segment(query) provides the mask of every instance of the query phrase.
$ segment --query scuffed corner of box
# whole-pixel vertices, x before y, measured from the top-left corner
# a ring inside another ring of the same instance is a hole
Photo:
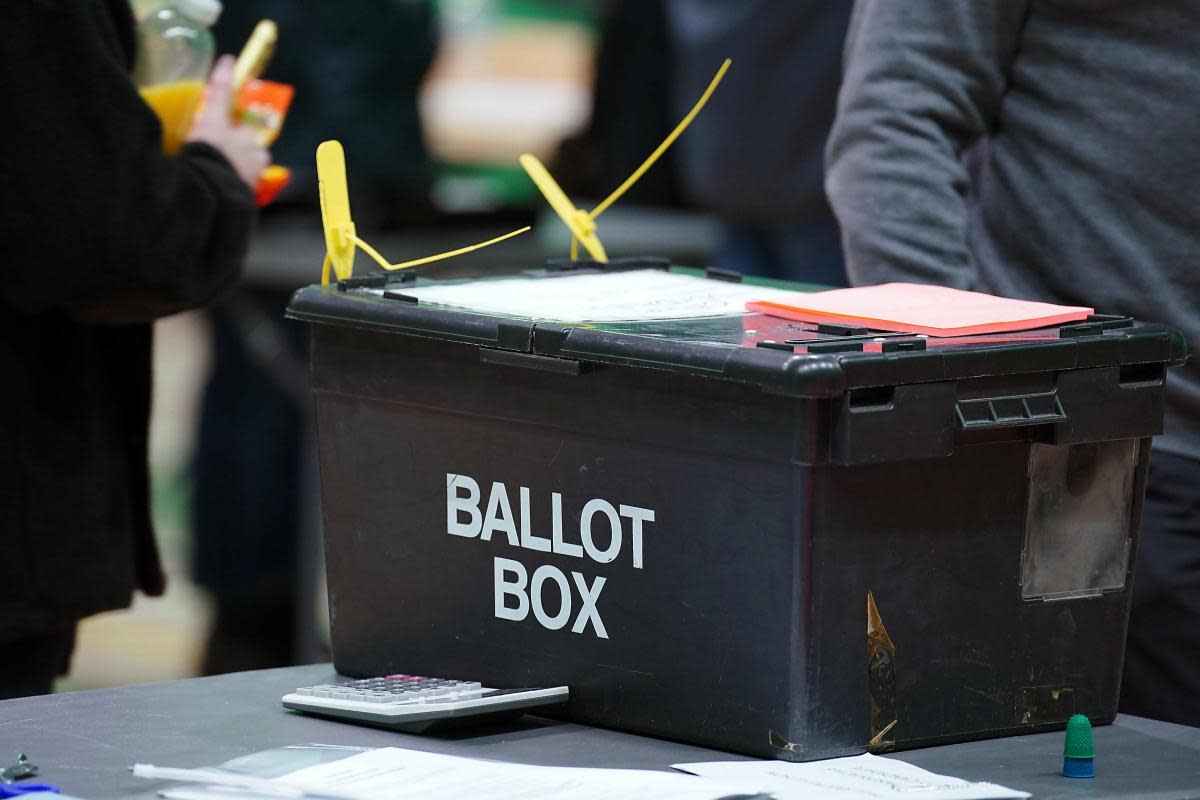
[[[768,730],[768,740],[771,747],[777,749],[793,753],[803,753],[807,749],[802,743],[792,742],[785,739],[772,729]]]
[[[868,685],[871,729],[868,747],[873,752],[885,751],[895,746],[895,734],[898,723],[896,695],[895,656],[895,647],[886,629],[872,592],[867,592],[867,627]]]
[[[1021,686],[1016,692],[1014,702],[1015,724],[1023,726],[1036,726],[1051,723],[1057,724],[1065,723],[1076,710],[1074,687],[1061,685]]]

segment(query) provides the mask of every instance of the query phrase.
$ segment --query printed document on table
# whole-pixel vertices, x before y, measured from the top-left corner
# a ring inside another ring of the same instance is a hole
[[[455,757],[396,748],[381,748],[329,763],[305,768],[276,779],[281,784],[302,789],[317,796],[325,794],[376,800],[577,800],[710,800],[740,793],[710,780],[676,773],[641,770],[544,767]]]
[[[597,274],[572,274],[543,278],[506,278],[445,285],[405,287],[401,291],[426,303],[491,314],[566,322],[604,322],[677,319],[745,314],[746,302],[757,300],[788,302],[806,296],[801,293],[693,276],[653,269]]]
[[[764,793],[778,800],[891,800],[899,798],[906,800],[1005,800],[1009,798],[1029,798],[1030,794],[989,783],[977,783],[936,774],[904,762],[867,754],[858,756],[803,763],[775,761],[711,762],[672,765],[676,769],[738,787],[742,793]]]

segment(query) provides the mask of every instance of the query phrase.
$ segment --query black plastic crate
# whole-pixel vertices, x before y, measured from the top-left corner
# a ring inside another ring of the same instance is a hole
[[[1165,368],[1185,359],[1184,340],[1171,330],[1118,317],[1006,335],[945,340],[812,326],[756,315],[664,322],[569,325],[503,318],[426,306],[381,278],[354,285],[298,291],[289,315],[312,324],[312,380],[317,409],[333,653],[337,670],[352,677],[401,672],[469,677],[501,685],[570,685],[569,718],[756,755],[797,760],[1045,730],[1080,712],[1103,724],[1115,714],[1150,438],[1162,429]],[[523,273],[531,280],[556,280],[553,270]]]

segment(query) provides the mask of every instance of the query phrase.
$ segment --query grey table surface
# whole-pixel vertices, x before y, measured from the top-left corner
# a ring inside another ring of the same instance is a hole
[[[93,800],[144,795],[155,785],[131,776],[127,767],[135,762],[186,767],[213,765],[237,756],[282,745],[310,743],[367,746],[391,746],[533,764],[664,769],[673,763],[733,759],[739,756],[682,744],[568,723],[528,718],[510,725],[437,737],[407,735],[313,718],[282,710],[278,698],[295,687],[333,681],[333,668],[326,664],[20,699],[0,702],[0,759],[9,763],[22,751],[41,767],[40,779],[60,786],[64,792]],[[933,771],[974,780],[988,780],[1030,792],[1037,798],[1200,798],[1200,729],[1123,716],[1115,724],[1095,729],[1097,778],[1077,781],[1060,777],[1062,733],[1042,734],[907,751],[893,756]]]

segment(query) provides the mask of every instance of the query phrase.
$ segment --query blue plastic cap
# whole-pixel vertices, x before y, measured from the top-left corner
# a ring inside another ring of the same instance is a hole
[[[1071,778],[1093,778],[1095,775],[1093,758],[1080,758],[1064,757],[1063,770],[1063,776]]]
[[[59,791],[56,786],[45,784],[22,782],[14,782],[16,783],[0,784],[0,798],[11,798],[28,796],[47,795],[53,794],[57,796]]]

